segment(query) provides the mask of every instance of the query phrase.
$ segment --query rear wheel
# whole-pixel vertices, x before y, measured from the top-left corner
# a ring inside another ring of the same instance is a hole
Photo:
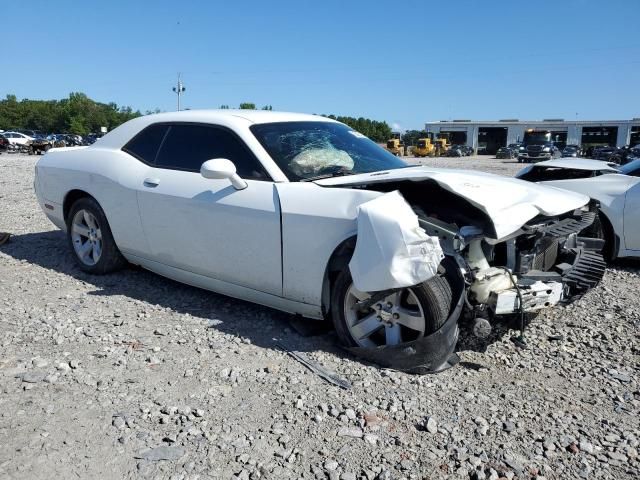
[[[86,272],[94,274],[105,274],[118,270],[126,265],[126,261],[116,246],[115,242],[105,215],[98,203],[93,198],[85,197],[76,201],[71,208],[67,218],[67,228],[68,240],[79,268]]]
[[[364,347],[391,346],[419,339],[438,330],[448,318],[452,301],[452,290],[446,279],[437,275],[421,284],[394,292],[380,299],[369,307],[360,308],[357,304],[372,297],[369,293],[359,291],[354,285],[348,267],[339,274],[335,283],[332,296],[332,316],[337,335],[342,344],[349,347]]]

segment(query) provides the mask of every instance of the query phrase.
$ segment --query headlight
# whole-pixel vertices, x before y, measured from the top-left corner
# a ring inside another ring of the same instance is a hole
[[[520,146],[522,147],[519,147],[519,151],[525,151],[525,147],[524,146]]]
[[[543,150],[544,152],[548,152],[550,151],[550,147],[544,147]]]

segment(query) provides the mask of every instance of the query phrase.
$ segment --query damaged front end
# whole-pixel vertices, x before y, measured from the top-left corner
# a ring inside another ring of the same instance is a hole
[[[370,348],[360,346],[349,349],[355,355],[383,366],[415,373],[433,373],[441,371],[457,363],[458,359],[454,352],[458,334],[458,322],[460,318],[470,318],[474,322],[473,331],[480,337],[488,336],[493,322],[501,317],[519,314],[524,328],[524,316],[544,309],[574,301],[599,283],[605,273],[605,261],[600,253],[604,241],[581,236],[594,222],[596,215],[585,206],[557,215],[539,214],[499,238],[497,232],[505,233],[504,225],[497,225],[493,217],[470,203],[463,197],[448,192],[432,183],[394,182],[366,186],[387,193],[399,191],[416,215],[420,229],[431,239],[437,238],[445,258],[440,266],[447,265],[447,277],[454,293],[450,315],[439,330],[411,341],[395,345],[380,345]],[[425,202],[425,197],[441,198],[437,205]],[[404,285],[392,285],[396,290]]]
[[[455,225],[445,223],[435,218],[420,218],[420,225],[430,235],[438,236],[446,254],[455,258],[467,282],[467,306],[474,318],[493,319],[501,315],[531,313],[560,304],[565,304],[575,300],[597,285],[604,275],[606,265],[601,253],[603,241],[579,236],[581,232],[591,226],[595,219],[595,213],[580,209],[556,218],[537,218],[527,223],[518,230],[505,238],[495,239],[488,237],[477,227],[469,226],[458,229]]]

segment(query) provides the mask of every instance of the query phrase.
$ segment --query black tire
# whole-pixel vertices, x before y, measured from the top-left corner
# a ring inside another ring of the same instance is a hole
[[[582,236],[604,240],[605,244],[601,252],[606,261],[609,262],[613,261],[617,257],[616,244],[616,239],[613,227],[605,214],[599,210],[593,224],[581,233]]]
[[[426,336],[438,330],[446,321],[450,313],[452,305],[452,288],[446,279],[438,274],[427,281],[410,288],[417,298],[424,313],[425,323],[424,335]],[[331,310],[334,327],[340,343],[347,347],[357,346],[348,329],[344,313],[344,307],[345,297],[352,283],[352,279],[349,268],[347,266],[337,277],[333,287],[331,298]]]
[[[116,271],[126,266],[127,262],[120,252],[115,242],[107,219],[102,209],[96,200],[90,197],[83,197],[76,201],[72,206],[66,218],[68,243],[75,261],[80,269],[90,274],[101,275]],[[102,235],[102,249],[99,260],[94,265],[88,265],[81,260],[75,250],[72,238],[71,230],[73,218],[80,210],[84,210],[90,213],[95,217]]]

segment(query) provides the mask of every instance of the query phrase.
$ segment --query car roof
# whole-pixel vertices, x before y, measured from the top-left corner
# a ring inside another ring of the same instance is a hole
[[[187,122],[191,121],[198,122],[205,120],[213,122],[220,119],[228,119],[232,117],[246,120],[252,123],[291,122],[292,121],[334,121],[318,115],[274,111],[256,110],[213,109],[209,110],[203,109],[201,110],[185,110],[177,112],[169,112],[149,115],[145,117],[150,120],[149,124],[155,122],[176,121]]]
[[[589,170],[593,171],[602,170],[617,172],[616,163],[597,160],[586,159],[582,159],[571,157],[566,158],[562,158],[545,161],[534,164],[534,168],[545,167],[549,167],[564,168],[582,170]]]
[[[339,123],[334,120],[318,115],[260,110],[242,110],[221,109],[217,110],[188,110],[147,115],[136,118],[124,123],[101,138],[100,147],[119,148],[135,134],[147,126],[155,123],[172,122],[210,123],[236,127],[245,127],[249,125],[265,123],[302,121],[327,122]]]

